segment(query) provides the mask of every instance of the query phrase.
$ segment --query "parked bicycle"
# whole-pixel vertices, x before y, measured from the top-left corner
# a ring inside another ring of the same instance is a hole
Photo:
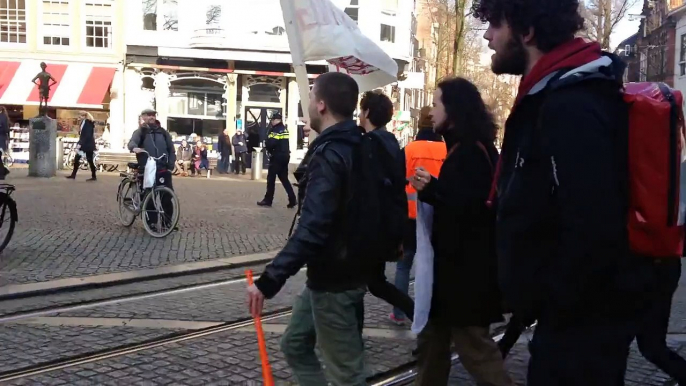
[[[16,223],[18,222],[18,215],[16,203],[11,196],[16,189],[14,185],[8,184],[0,184],[0,241],[1,239],[0,248],[1,253],[9,243],[13,235]],[[5,232],[4,238],[1,234]]]
[[[138,171],[139,164],[130,162],[127,166],[133,171],[129,173],[120,173],[121,180],[117,194],[117,201],[119,205],[119,217],[121,224],[127,227],[132,225],[136,218],[140,214],[145,230],[152,236],[158,238],[165,237],[171,233],[178,224],[180,212],[179,200],[174,191],[167,187],[157,185],[160,171],[157,172],[154,188],[143,189],[143,181],[144,175]],[[156,162],[167,155],[156,158],[149,156],[148,162]]]

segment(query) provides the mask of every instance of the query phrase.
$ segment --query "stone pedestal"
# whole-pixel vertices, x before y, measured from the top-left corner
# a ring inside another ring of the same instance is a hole
[[[56,138],[56,121],[48,117],[38,117],[30,120],[29,147],[29,176],[34,177],[41,177],[48,178],[56,176],[57,165]]]

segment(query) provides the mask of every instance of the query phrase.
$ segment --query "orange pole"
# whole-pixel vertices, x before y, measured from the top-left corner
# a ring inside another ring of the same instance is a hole
[[[274,386],[274,382],[269,362],[265,339],[262,324],[259,316],[254,319],[257,336],[263,375],[265,386]],[[253,275],[251,270],[246,270],[246,275],[249,285],[253,285]]]

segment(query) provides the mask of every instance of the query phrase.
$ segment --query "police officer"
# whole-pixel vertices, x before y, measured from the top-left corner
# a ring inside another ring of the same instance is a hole
[[[269,133],[266,142],[266,149],[270,156],[270,160],[267,179],[267,190],[264,199],[257,203],[258,206],[271,207],[274,198],[276,177],[278,177],[285,189],[289,200],[288,208],[294,208],[297,204],[295,193],[288,178],[288,167],[290,159],[289,140],[289,132],[282,122],[282,115],[279,113],[274,113],[271,118],[272,129]]]

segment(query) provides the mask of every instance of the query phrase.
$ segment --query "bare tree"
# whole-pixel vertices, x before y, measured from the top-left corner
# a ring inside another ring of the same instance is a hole
[[[584,34],[587,37],[600,43],[603,49],[610,50],[610,37],[621,20],[623,20],[627,15],[628,10],[637,4],[638,0],[588,0],[581,4],[581,12],[584,17],[586,22]]]
[[[221,5],[210,5],[207,10],[206,15],[206,25],[210,25],[219,23],[221,18]]]

